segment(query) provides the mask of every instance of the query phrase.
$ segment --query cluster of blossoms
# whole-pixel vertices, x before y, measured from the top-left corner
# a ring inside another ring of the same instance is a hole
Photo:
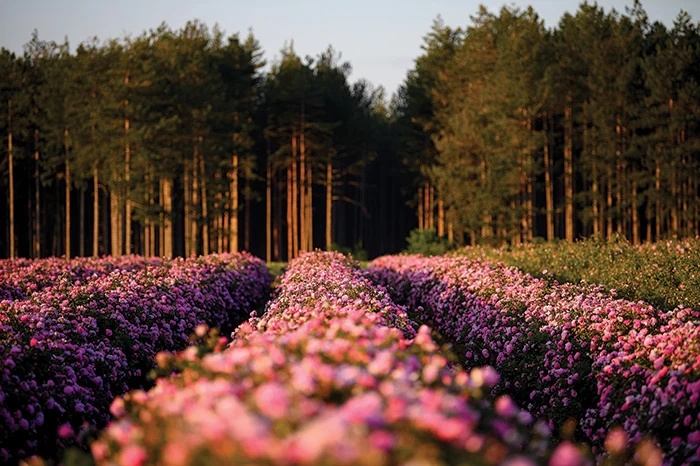
[[[363,277],[363,273],[344,257],[333,253],[309,253],[292,262],[265,314],[240,325],[229,348],[200,357],[197,347],[159,359],[164,366],[180,368],[177,375],[160,379],[150,391],[134,391],[111,404],[115,419],[91,447],[97,464],[147,465],[226,464],[432,464],[473,464],[534,465],[549,462],[553,466],[586,464],[586,459],[575,445],[565,441],[551,453],[547,425],[537,424],[506,395],[493,399],[488,395],[499,379],[494,369],[485,367],[466,372],[451,364],[446,350],[435,343],[428,327],[418,325],[378,287]]]
[[[147,266],[156,266],[161,264],[162,260],[158,258],[147,258],[135,255],[94,257],[79,257],[68,260],[55,257],[39,259],[33,259],[21,258],[0,260],[0,301],[9,300],[22,300],[26,299],[36,292],[48,287],[54,288],[58,286],[69,288],[75,282],[85,282],[108,274],[114,271],[135,271]]]
[[[138,267],[118,268],[119,260],[107,260],[116,270],[84,282],[77,280],[68,289],[62,284],[33,292],[27,300],[0,302],[0,462],[9,462],[36,453],[51,456],[55,450],[82,440],[86,431],[104,425],[109,419],[109,407],[114,398],[133,388],[144,387],[148,382],[147,374],[154,366],[157,352],[183,350],[187,345],[189,336],[200,323],[231,329],[247,318],[251,310],[267,296],[272,279],[263,262],[247,254],[227,254],[188,259],[179,259],[150,262],[145,260],[127,259],[126,264],[139,263]]]
[[[618,299],[596,286],[560,284],[553,280],[533,278],[517,269],[491,265],[462,258],[403,256],[389,256],[374,260],[368,272],[373,280],[391,291],[395,300],[413,309],[419,319],[432,325],[458,348],[460,359],[468,366],[493,365],[502,377],[495,393],[509,393],[536,416],[546,416],[555,427],[568,418],[581,419],[581,431],[596,445],[602,446],[612,427],[621,426],[630,444],[638,444],[648,434],[660,443],[667,464],[689,464],[700,461],[700,411],[697,406],[700,392],[700,313],[682,307],[666,313],[643,303]]]

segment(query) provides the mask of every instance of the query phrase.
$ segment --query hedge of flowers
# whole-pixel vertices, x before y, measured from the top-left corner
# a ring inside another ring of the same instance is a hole
[[[155,366],[154,355],[163,350],[181,350],[187,346],[188,337],[200,323],[231,329],[246,318],[253,307],[267,295],[272,279],[263,262],[247,254],[233,254],[163,261],[160,266],[120,270],[81,283],[77,281],[67,290],[63,287],[47,287],[23,301],[5,301],[0,305],[0,462],[12,462],[34,453],[50,456],[58,449],[84,440],[85,431],[105,425],[109,418],[109,407],[114,397],[147,383],[147,373]],[[106,259],[111,264],[120,262]]]
[[[162,260],[158,258],[147,258],[135,255],[126,255],[115,257],[108,256],[98,257],[79,257],[68,260],[55,257],[32,260],[27,258],[7,259],[0,260],[0,301],[7,300],[24,300],[36,292],[46,288],[59,286],[68,288],[77,282],[85,282],[118,270],[129,271],[135,271],[147,266],[157,266],[161,264]]]
[[[159,359],[164,368],[180,367],[178,375],[159,379],[151,391],[134,391],[114,402],[111,409],[116,418],[91,447],[98,464],[146,465],[227,464],[431,464],[484,464],[533,465],[550,461],[551,465],[583,465],[587,461],[575,445],[565,441],[551,454],[546,424],[532,425],[532,416],[518,408],[508,395],[492,400],[488,394],[499,376],[488,366],[467,372],[452,365],[445,351],[432,340],[430,328],[413,323],[402,308],[394,304],[384,290],[373,285],[351,262],[336,253],[309,253],[292,262],[265,314],[240,325],[229,348],[202,356],[195,346],[177,355],[162,355]]]
[[[558,241],[505,246],[499,249],[483,246],[469,246],[453,253],[472,259],[514,266],[537,277],[552,275],[561,282],[579,283],[583,280],[616,290],[617,296],[633,301],[642,300],[664,310],[671,310],[680,305],[700,310],[700,238],[689,238],[681,240],[668,240],[638,245],[631,244],[622,235],[605,240],[595,237],[576,242]]]
[[[581,430],[594,445],[602,446],[608,432],[615,426],[621,426],[632,444],[638,444],[647,434],[659,441],[668,464],[692,464],[700,461],[700,312],[682,308],[664,312],[643,303],[618,299],[598,287],[586,285],[561,285],[552,279],[537,279],[516,269],[459,258],[404,256],[387,256],[371,262],[368,273],[374,281],[388,288],[397,302],[405,303],[417,313],[417,318],[431,324],[456,346],[463,362],[468,366],[493,365],[503,378],[494,391],[509,393],[536,416],[546,416],[554,426],[570,417],[581,420]]]

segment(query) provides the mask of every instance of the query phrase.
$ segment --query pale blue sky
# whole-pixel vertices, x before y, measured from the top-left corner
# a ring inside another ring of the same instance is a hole
[[[139,0],[0,0],[0,46],[21,53],[33,30],[37,28],[41,39],[61,41],[66,35],[73,47],[94,35],[104,39],[138,34],[165,21],[173,28],[179,28],[188,20],[197,18],[212,26],[217,23],[229,34],[236,32],[244,34],[251,28],[263,47],[267,61],[273,60],[286,41],[293,39],[298,54],[315,56],[331,44],[353,65],[352,81],[363,78],[386,88],[388,96],[395,91],[419,54],[423,36],[428,32],[434,18],[440,14],[449,26],[465,26],[482,2],[492,11],[497,11],[506,1],[439,0],[357,0],[344,2],[327,0]],[[669,26],[681,9],[688,11],[696,23],[700,18],[700,0],[647,0],[642,2],[651,20],[660,20]],[[507,3],[523,6],[532,5],[549,27],[554,26],[565,11],[575,12],[580,0],[519,0]],[[599,5],[623,11],[633,0],[600,0]]]

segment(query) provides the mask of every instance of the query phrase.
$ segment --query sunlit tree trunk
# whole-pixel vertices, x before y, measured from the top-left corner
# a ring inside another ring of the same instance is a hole
[[[124,102],[125,111],[127,115],[124,122],[125,146],[125,188],[124,192],[125,196],[124,215],[124,251],[127,255],[132,253],[132,206],[130,198],[130,183],[131,155],[130,138],[129,134],[130,130],[130,120],[128,114],[129,101],[127,98]],[[124,83],[127,88],[130,82],[130,71],[128,71],[125,77]]]
[[[68,142],[68,129],[64,129],[64,136],[65,166],[65,254],[67,260],[71,257],[71,201],[70,197],[71,189],[71,177]]]
[[[163,243],[161,247],[161,254],[167,257],[173,257],[172,228],[172,181],[168,179],[162,179],[162,205],[164,216],[163,227]]]
[[[184,235],[185,257],[189,257],[192,253],[191,228],[190,228],[192,212],[191,211],[191,191],[190,174],[189,161],[185,158],[183,182],[184,194]]]
[[[79,212],[79,257],[85,257],[85,190],[82,186],[80,189]]]
[[[199,145],[197,139],[194,144],[193,153],[192,188],[192,206],[191,225],[192,255],[198,255],[199,251],[199,228],[198,223],[200,214],[197,212],[198,206],[201,208],[200,197],[200,185],[199,162]]]
[[[93,232],[92,251],[92,255],[96,257],[99,255],[99,185],[98,170],[95,166],[93,169]]]
[[[280,261],[282,257],[281,252],[282,246],[281,242],[282,240],[280,231],[282,223],[282,215],[284,211],[283,202],[283,186],[278,181],[279,170],[273,170],[271,176],[271,183],[274,190],[273,205],[275,205],[272,226],[272,252],[274,260]]]
[[[565,237],[567,241],[574,241],[574,222],[573,199],[573,129],[572,106],[572,101],[571,92],[567,96],[567,102],[565,108],[564,160],[564,187],[565,209]]]
[[[245,224],[244,235],[244,248],[246,251],[250,251],[251,211],[251,205],[250,200],[251,196],[250,179],[246,171],[245,181],[246,183],[245,189],[244,206],[244,220]]]
[[[332,202],[333,192],[332,188],[333,180],[333,175],[332,160],[329,158],[326,165],[326,226],[325,230],[326,242],[326,250],[330,252],[332,245]]]
[[[272,220],[272,183],[271,164],[269,158],[269,150],[268,152],[268,160],[266,166],[266,257],[266,261],[269,262],[272,260],[272,230],[271,226]]]
[[[437,204],[438,214],[437,233],[439,237],[445,237],[445,217],[444,202],[439,196],[438,198]]]
[[[311,164],[307,163],[306,190],[306,202],[307,206],[306,221],[307,225],[306,230],[307,242],[306,249],[309,251],[313,250],[313,214],[312,216],[313,205],[312,176],[313,176]]]
[[[426,229],[432,229],[432,212],[430,204],[430,186],[428,181],[425,181],[424,186],[424,214],[425,218],[424,223]]]
[[[203,254],[208,256],[210,248],[208,208],[207,196],[206,175],[204,156],[200,155],[199,158],[201,182],[201,195],[202,217],[202,232]],[[201,144],[202,138],[200,135],[199,141]]]
[[[632,206],[632,239],[634,244],[636,245],[640,243],[640,222],[638,214],[637,201],[637,184],[635,179],[632,182],[631,202]]]
[[[34,218],[35,222],[34,249],[34,257],[38,258],[41,257],[41,212],[40,185],[39,162],[39,153],[38,148],[39,130],[35,128],[34,135],[34,145],[35,149],[34,156],[34,164],[35,162],[34,171],[35,207]]]
[[[122,254],[119,246],[120,227],[119,222],[119,208],[120,204],[119,199],[117,183],[117,177],[116,172],[112,175],[113,186],[109,194],[110,196],[110,222],[111,256],[118,256]]]
[[[9,248],[10,252],[9,257],[13,259],[16,255],[15,244],[15,221],[14,198],[14,162],[13,145],[12,122],[12,102],[10,98],[8,101],[8,157],[9,179],[9,230],[10,241]]]
[[[291,163],[287,166],[286,187],[286,192],[287,210],[286,214],[287,232],[287,261],[293,260],[293,232],[292,203],[292,168]]]
[[[549,147],[548,124],[549,119],[545,113],[544,124],[544,131],[545,139],[543,147],[544,157],[545,196],[546,224],[547,236],[547,240],[554,240],[554,193],[551,175],[551,171],[552,163],[550,157]]]
[[[297,142],[297,137],[295,133],[292,138],[292,257],[297,257],[299,249],[299,226],[298,203],[298,183]]]
[[[481,237],[484,238],[491,237],[493,232],[492,227],[492,221],[493,219],[491,213],[485,212],[483,216],[483,224],[481,228]],[[480,171],[481,183],[481,189],[487,189],[487,182],[486,184],[487,177],[487,171],[486,162],[483,158],[480,162],[480,166],[481,172]],[[471,238],[474,239],[474,237]]]
[[[418,224],[418,230],[425,230],[424,220],[425,220],[423,212],[424,212],[424,191],[422,187],[418,189],[418,204],[417,208]]]
[[[229,252],[238,252],[238,247],[239,226],[238,221],[239,199],[238,191],[239,175],[239,159],[238,154],[233,154],[232,161],[232,166],[230,187],[231,207],[229,235]]]
[[[306,177],[305,142],[303,116],[299,140],[299,223],[300,249],[306,252],[306,242],[307,244],[306,230],[307,226],[306,221]]]

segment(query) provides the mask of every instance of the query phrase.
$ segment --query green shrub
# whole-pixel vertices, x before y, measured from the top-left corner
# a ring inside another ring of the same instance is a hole
[[[417,229],[413,229],[410,233],[406,240],[408,245],[406,251],[408,254],[419,254],[425,256],[443,255],[453,249],[453,245],[444,238],[439,237],[434,229],[423,230]]]

